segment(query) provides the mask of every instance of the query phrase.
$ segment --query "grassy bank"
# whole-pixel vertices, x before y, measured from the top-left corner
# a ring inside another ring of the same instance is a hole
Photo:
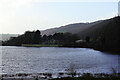
[[[23,44],[20,46],[27,47],[59,47],[61,45],[47,45],[35,44]]]

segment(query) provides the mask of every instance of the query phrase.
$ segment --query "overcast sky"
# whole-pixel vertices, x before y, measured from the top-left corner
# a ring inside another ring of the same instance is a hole
[[[9,0],[0,0],[0,32],[3,33],[10,33],[19,34],[23,33],[28,30],[37,30],[35,29],[43,30],[51,28],[58,27],[69,24],[74,23],[87,22],[91,22],[103,19],[106,19],[114,17],[118,12],[118,0],[107,0],[104,2],[106,0],[101,1],[102,2],[91,0],[92,1],[88,0],[85,1],[81,0],[77,1],[77,0],[69,0],[60,0],[62,1],[54,0],[48,2],[47,0]]]

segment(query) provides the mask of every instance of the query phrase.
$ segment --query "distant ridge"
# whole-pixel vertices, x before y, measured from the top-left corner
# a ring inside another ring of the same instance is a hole
[[[41,34],[44,35],[44,34],[48,35],[53,34],[57,32],[69,32],[75,34],[79,32],[83,31],[88,28],[89,28],[94,25],[99,23],[103,21],[101,20],[99,21],[98,21],[90,23],[77,23],[71,24],[64,26],[63,26],[56,28],[49,29],[41,31]]]
[[[0,39],[1,41],[5,41],[9,39],[11,37],[16,37],[20,34],[0,34]]]

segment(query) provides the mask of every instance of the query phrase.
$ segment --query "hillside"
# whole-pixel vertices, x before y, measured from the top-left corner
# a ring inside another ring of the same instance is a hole
[[[0,41],[5,41],[9,39],[11,38],[9,37],[17,37],[19,35],[17,34],[0,34]]]
[[[110,19],[104,20],[102,20],[91,23],[81,23],[71,24],[57,28],[50,29],[43,31],[42,30],[42,34],[46,34],[48,35],[53,34],[57,32],[69,32],[75,34],[76,34],[82,38],[80,39],[86,39],[86,37],[91,37],[89,38],[93,40],[91,44],[88,46],[86,47],[91,47],[99,50],[106,51],[120,52],[120,42],[119,44],[120,40],[120,17],[115,17]]]
[[[108,30],[110,35],[111,34],[109,30],[111,29],[108,28],[113,28],[111,32],[113,32],[113,30],[117,30],[118,30],[119,26],[119,19],[120,17],[115,17],[110,19],[104,20],[103,21],[88,28],[84,31],[81,31],[76,34],[80,34],[78,35],[82,37],[85,36],[90,36],[96,38],[97,36],[104,35],[104,33],[108,32]],[[115,31],[115,32],[116,32],[117,31]]]
[[[56,28],[49,29],[42,31],[41,32],[42,35],[46,34],[47,35],[53,34],[57,32],[69,32],[75,34],[79,32],[81,32],[87,29],[88,28],[92,27],[92,26],[102,22],[102,20],[100,21],[98,21],[90,23],[76,23],[63,26]]]
[[[116,51],[117,52],[118,51],[119,53],[120,49],[120,42],[119,44],[120,40],[120,17],[115,17],[107,20],[104,20],[104,21],[91,27],[92,28],[89,28],[84,31],[77,33],[78,34],[83,38],[86,38],[84,37],[88,36],[94,39],[94,42],[97,46],[98,49],[98,45],[101,49],[108,51],[112,50],[110,51]]]

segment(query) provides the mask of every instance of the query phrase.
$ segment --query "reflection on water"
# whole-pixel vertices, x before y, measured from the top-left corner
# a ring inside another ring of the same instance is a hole
[[[64,48],[46,47],[37,48],[31,47],[12,47],[4,46],[2,49],[2,72],[5,73],[43,73],[48,72],[52,73],[65,72],[70,66],[70,64],[74,64],[75,65],[75,69],[77,72],[86,73],[84,72],[97,73],[111,73],[112,71],[112,67],[118,70],[118,55],[107,54],[99,51],[91,50],[93,49],[81,48]]]

